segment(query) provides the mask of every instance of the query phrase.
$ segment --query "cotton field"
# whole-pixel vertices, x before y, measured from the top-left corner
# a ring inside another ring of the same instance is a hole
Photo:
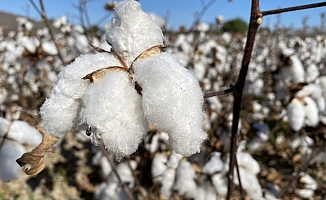
[[[65,16],[56,19],[52,24],[54,42],[47,27],[35,30],[31,21],[18,16],[16,31],[7,31],[3,26],[0,30],[0,199],[189,199],[200,200],[225,199],[227,194],[232,120],[233,98],[231,93],[209,97],[204,94],[230,89],[235,84],[241,65],[246,37],[240,34],[227,33],[211,34],[209,25],[200,21],[193,31],[161,32],[165,23],[159,17],[145,13],[137,1],[125,0],[116,5],[113,19],[105,28],[105,34],[87,34],[82,26],[69,23]],[[326,199],[326,33],[303,37],[262,29],[257,35],[247,76],[238,132],[237,169],[234,173],[235,199],[262,199],[271,200],[283,195],[282,199]],[[45,137],[55,138],[50,143]]]

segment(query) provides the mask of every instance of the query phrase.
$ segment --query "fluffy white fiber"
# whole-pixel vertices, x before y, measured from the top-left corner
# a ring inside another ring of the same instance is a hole
[[[21,167],[16,163],[16,159],[17,159],[23,155],[26,151],[24,147],[19,143],[14,141],[8,140],[6,140],[3,144],[1,148],[0,155],[0,179],[3,181],[8,181],[19,178],[21,170]],[[0,144],[2,141],[2,139],[0,139]]]
[[[40,110],[41,115],[43,120],[42,125],[49,134],[60,137],[76,125],[80,121],[77,121],[82,102],[81,100],[84,95],[85,88],[90,84],[90,80],[82,80],[83,77],[92,72],[101,68],[117,65],[121,63],[113,56],[106,53],[100,53],[102,54],[87,55],[83,55],[79,57],[71,64],[62,70],[58,76],[58,79],[55,86],[51,92],[50,98],[45,101]]]
[[[191,163],[187,161],[183,161],[178,168],[176,174],[176,181],[174,187],[175,191],[176,189],[180,195],[185,197],[188,198],[193,198],[196,196],[197,186],[197,185],[195,181],[196,177],[196,173],[194,169],[191,165]]]
[[[163,45],[163,34],[161,30],[152,19],[150,15],[142,11],[140,3],[136,1],[132,0],[126,0],[116,5],[114,11],[115,17],[110,23],[108,28],[107,39],[108,43],[112,46],[115,52],[124,58],[124,60],[129,67],[136,57],[144,51],[153,46],[159,45]]]
[[[167,53],[163,53],[151,57],[140,60],[134,63],[134,81],[138,82],[142,88],[142,104],[145,116],[151,125],[168,133],[169,137],[168,142],[176,153],[186,156],[192,155],[200,150],[201,143],[207,138],[207,134],[202,130],[203,122],[202,108],[203,100],[203,94],[197,80],[189,70],[185,69],[174,55]]]
[[[89,125],[97,128],[97,132],[101,134],[102,139],[108,151],[123,156],[129,155],[137,150],[139,144],[142,138],[147,132],[147,123],[143,115],[141,104],[141,97],[134,88],[134,86],[130,79],[129,74],[124,71],[114,69],[106,71],[104,76],[90,84],[85,91],[85,95],[83,99],[83,108],[81,112],[81,116],[85,122]]]
[[[299,131],[303,126],[305,116],[305,112],[304,107],[300,101],[296,98],[294,98],[287,106],[287,114],[290,126],[295,131]]]

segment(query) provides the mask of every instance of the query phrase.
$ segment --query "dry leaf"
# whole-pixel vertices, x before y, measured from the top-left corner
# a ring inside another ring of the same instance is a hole
[[[24,154],[18,159],[16,161],[21,167],[25,166],[25,173],[28,175],[35,175],[39,173],[43,170],[45,166],[44,159],[45,151],[47,150],[59,141],[59,138],[51,135],[45,132],[45,130],[41,127],[37,127],[37,129],[42,135],[42,142],[34,149],[30,152]]]

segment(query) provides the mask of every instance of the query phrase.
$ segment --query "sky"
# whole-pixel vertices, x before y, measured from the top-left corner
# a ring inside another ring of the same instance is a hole
[[[196,15],[203,10],[203,6],[212,0],[140,0],[140,2],[144,11],[154,13],[157,15],[168,19],[168,27],[175,29],[182,25],[190,27],[194,21]],[[225,21],[239,17],[248,22],[250,13],[251,0],[234,0],[230,2],[227,0],[216,0],[213,5],[210,6],[200,20],[207,23],[214,23],[217,16],[223,16]],[[308,26],[320,26],[321,22],[321,13],[326,13],[326,7],[321,7],[307,10],[297,11],[289,13],[283,13],[277,17],[277,15],[267,16],[263,19],[263,26],[273,27],[277,20],[281,21],[281,26],[286,27],[292,26],[290,27],[302,28],[302,21],[305,16],[309,16],[308,21]],[[78,10],[76,7],[80,0],[43,0],[45,8],[48,18],[56,19],[64,15],[69,19],[70,23],[79,23]],[[0,0],[0,11],[27,16],[36,20],[41,20],[41,18],[32,5],[29,0]],[[300,5],[322,2],[324,0],[260,0],[260,9],[263,11]],[[103,9],[107,1],[114,1],[112,0],[88,0],[87,7],[91,23],[95,24],[100,21],[105,16],[109,13]],[[109,22],[113,15],[111,15],[102,24]],[[39,0],[32,0],[38,5],[39,5]]]

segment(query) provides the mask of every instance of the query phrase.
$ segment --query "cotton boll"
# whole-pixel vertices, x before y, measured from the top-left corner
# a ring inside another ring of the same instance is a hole
[[[319,117],[318,110],[317,106],[315,102],[312,98],[308,97],[305,97],[304,100],[306,104],[304,107],[305,113],[305,121],[308,126],[316,127],[318,125],[319,121]]]
[[[126,161],[122,162],[117,165],[117,171],[120,177],[123,182],[128,183],[129,187],[133,187],[134,186],[134,182],[135,180],[133,174],[131,170],[135,170],[137,167],[137,162],[133,160],[129,160],[131,161]],[[113,181],[114,179],[117,183],[118,181],[118,180],[114,173],[113,177]]]
[[[217,172],[221,172],[224,166],[224,162],[221,159],[221,153],[219,152],[213,152],[211,157],[209,161],[206,163],[205,164],[202,170],[204,174],[213,174]]]
[[[174,189],[178,191],[179,195],[183,196],[187,198],[193,198],[196,196],[197,186],[197,185],[195,181],[196,177],[196,173],[194,169],[191,165],[191,163],[187,161],[183,161],[178,168],[176,174],[176,182],[174,186]]]
[[[310,96],[314,99],[318,99],[319,98],[323,95],[323,91],[321,86],[317,84],[309,84],[305,86],[295,94],[295,97],[302,98],[306,96]]]
[[[198,80],[202,80],[204,77],[206,73],[206,63],[205,63],[201,60],[200,60],[194,63],[194,74]]]
[[[32,127],[27,123],[23,121],[14,121],[11,125],[9,133],[8,132],[8,137],[17,141],[23,144],[36,145],[40,144],[42,140],[42,136],[41,135],[36,129],[37,128]]]
[[[94,196],[96,199],[103,200],[109,200],[107,199],[114,200],[128,200],[128,196],[125,193],[122,187],[119,182],[109,180],[105,183],[102,183],[99,188],[95,193]]]
[[[50,134],[59,137],[71,129],[77,122],[80,109],[82,104],[81,100],[84,94],[85,88],[90,84],[89,80],[82,80],[83,77],[92,72],[99,69],[110,66],[119,66],[120,62],[113,56],[106,53],[100,53],[102,54],[87,55],[83,55],[77,58],[74,62],[63,69],[58,76],[58,80],[55,86],[51,92],[50,98],[46,99],[40,110],[42,118],[42,127]]]
[[[149,15],[141,10],[141,6],[139,2],[132,0],[126,0],[128,1],[123,1],[116,5],[114,9],[115,18],[111,22],[109,25],[107,35],[107,40],[110,45],[112,45],[114,51],[123,58],[127,65],[130,66],[137,56],[143,52],[151,47],[158,45],[163,45],[163,34],[161,30],[152,19]]]
[[[176,154],[178,153],[173,152],[170,156],[167,163],[167,166],[170,168],[176,169],[178,166],[181,159],[183,158],[182,155]]]
[[[320,73],[319,74],[319,70],[318,68],[315,64],[311,64],[307,67],[306,72],[306,82],[310,83],[311,82],[315,81],[318,77]]]
[[[248,172],[255,175],[259,173],[260,171],[260,167],[258,163],[249,153],[243,152],[237,152],[237,158],[238,166],[242,167],[244,169]]]
[[[57,55],[58,53],[56,48],[53,42],[52,42],[44,41],[46,42],[42,42],[42,49],[47,53],[51,55]]]
[[[141,97],[136,91],[127,72],[120,70],[113,70],[115,69],[105,72],[104,76],[90,84],[85,91],[85,94],[83,100],[83,107],[81,113],[81,118],[90,126],[96,127],[98,132],[101,136],[106,148],[110,152],[115,153],[119,157],[128,156],[136,151],[143,137],[147,132],[147,123],[143,115],[143,112],[141,106]]]
[[[310,174],[302,173],[300,178],[299,180],[300,184],[304,185],[304,188],[296,188],[294,192],[295,192],[296,195],[302,198],[306,198],[307,199],[313,196],[314,194],[314,190],[318,189],[317,188],[317,182],[309,175]]]
[[[240,177],[241,179],[241,183],[243,188],[250,197],[252,199],[262,199],[262,189],[260,184],[256,176],[256,175],[245,169],[240,167],[239,170]],[[235,184],[239,184],[238,180],[238,176],[236,172],[233,174],[235,175],[234,180]]]
[[[219,196],[225,196],[227,194],[228,188],[228,181],[224,174],[218,173],[219,174],[215,174],[211,177],[213,186],[214,186],[216,191]]]
[[[166,154],[162,153],[156,153],[154,157],[152,162],[151,173],[152,177],[154,182],[161,182],[162,180],[163,174],[164,172],[167,168],[166,164],[167,160],[167,158]]]
[[[163,53],[149,58],[142,59],[134,63],[134,79],[142,88],[142,104],[145,115],[150,124],[159,129],[169,134],[169,143],[174,151],[185,156],[189,156],[199,151],[203,141],[207,139],[207,134],[202,130],[203,122],[202,108],[203,100],[203,94],[196,79],[192,73],[183,67],[174,55],[167,53]]]
[[[166,198],[166,199],[170,199],[172,192],[172,188],[174,184],[174,181],[176,173],[175,169],[171,168],[169,168],[165,170],[162,177],[162,183],[160,191],[160,194]]]
[[[258,96],[262,94],[263,86],[264,88],[264,83],[262,79],[258,79],[256,80],[252,83],[250,84],[248,89],[248,93],[253,95]]]
[[[216,194],[215,188],[207,181],[206,181],[198,188],[196,196],[194,199],[197,200],[212,200],[216,199],[217,195]]]
[[[287,114],[290,126],[295,131],[299,131],[303,126],[304,119],[305,117],[305,112],[306,114],[304,107],[300,101],[299,99],[295,98],[287,105]]]
[[[101,176],[104,178],[102,179],[106,179],[112,171],[112,168],[107,158],[103,155],[101,151],[98,151],[95,155],[92,160],[92,163],[96,165],[99,165],[101,169]]]
[[[16,159],[20,157],[25,153],[25,149],[22,145],[17,142],[10,140],[6,139],[3,144],[1,148],[0,155],[0,177],[2,181],[8,181],[19,178],[21,170],[21,167],[16,163]],[[3,143],[2,139],[0,139],[0,143]]]

